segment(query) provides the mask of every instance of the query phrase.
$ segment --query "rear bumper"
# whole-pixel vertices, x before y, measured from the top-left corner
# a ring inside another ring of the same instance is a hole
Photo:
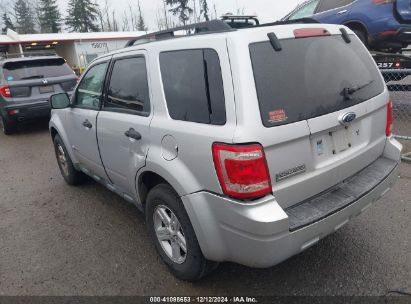
[[[21,123],[33,121],[38,119],[45,118],[50,116],[51,110],[50,105],[48,101],[43,102],[14,104],[12,103],[2,108],[2,114],[5,119],[8,123],[16,124]]]
[[[382,172],[389,172],[375,179],[372,188],[360,194],[352,201],[314,220],[306,221],[302,218],[304,224],[296,229],[295,223],[296,217],[288,211],[283,210],[272,196],[264,198],[256,202],[241,204],[228,198],[221,197],[207,192],[196,193],[182,198],[184,204],[189,215],[204,255],[208,259],[219,262],[228,261],[259,268],[271,267],[310,247],[326,236],[334,232],[363,212],[392,188],[399,175],[399,168],[401,144],[389,138],[384,156],[371,166],[377,164],[384,167]]]
[[[373,39],[376,43],[380,44],[385,43],[390,43],[407,44],[411,43],[411,25],[401,25],[400,27],[395,30],[392,30],[381,33],[374,35]]]

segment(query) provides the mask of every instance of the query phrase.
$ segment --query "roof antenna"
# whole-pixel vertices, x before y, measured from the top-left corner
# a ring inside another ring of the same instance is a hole
[[[271,32],[272,33],[268,33],[267,35],[274,50],[278,52],[282,50],[282,47],[278,38],[275,33]]]
[[[350,43],[351,43],[351,38],[350,38],[348,33],[345,28],[340,28],[340,32],[342,33],[342,36],[344,40],[347,44]]]

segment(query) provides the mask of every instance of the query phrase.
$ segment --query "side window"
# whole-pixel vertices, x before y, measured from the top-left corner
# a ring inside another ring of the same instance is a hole
[[[108,93],[108,97],[105,106],[105,110],[124,111],[131,111],[148,114],[150,111],[150,105],[148,81],[147,75],[146,62],[144,57],[134,57],[132,58],[119,59],[114,63],[109,84]]]
[[[89,69],[86,73],[78,87],[74,105],[79,107],[98,110],[100,103],[103,90],[106,73],[107,72],[108,62],[104,63],[98,64]]]
[[[289,20],[293,20],[310,17],[310,16],[314,15],[315,10],[318,4],[319,0],[315,0],[317,1],[312,1],[312,2],[304,6],[290,17]]]
[[[319,6],[317,13],[319,13],[331,10],[351,4],[354,0],[323,0]]]
[[[226,123],[226,117],[225,100],[223,83],[220,62],[217,52],[210,49],[198,49],[194,50],[186,50],[160,53],[160,60],[162,77],[165,95],[169,114],[172,119],[206,124],[223,125]]]

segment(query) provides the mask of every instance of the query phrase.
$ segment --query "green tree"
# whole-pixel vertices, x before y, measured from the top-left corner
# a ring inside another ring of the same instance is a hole
[[[14,7],[16,19],[16,27],[17,31],[21,34],[26,34],[35,33],[34,13],[32,9],[32,8],[27,0],[17,0]]]
[[[7,33],[7,29],[16,30],[15,26],[12,21],[8,14],[5,11],[2,17],[3,28],[2,29],[2,33],[5,34]]]
[[[94,3],[89,0],[69,0],[67,12],[68,16],[66,18],[65,23],[68,27],[71,32],[88,32],[99,31],[99,26],[97,25],[99,13],[98,12],[98,4]]]
[[[185,25],[186,25],[188,20],[190,19],[190,15],[193,13],[193,9],[188,5],[189,0],[166,0],[166,4],[172,7],[169,11],[174,15],[178,15],[180,21]]]
[[[137,24],[137,30],[140,31],[146,31],[149,29],[146,26],[142,12],[140,4],[140,0],[138,0],[138,6],[139,14]]]
[[[201,8],[201,13],[206,21],[209,21],[210,20],[209,13],[209,9],[207,0],[200,0]]]
[[[39,0],[37,9],[37,13],[41,30],[41,32],[46,33],[58,33],[61,29],[61,14],[58,5],[57,0]]]

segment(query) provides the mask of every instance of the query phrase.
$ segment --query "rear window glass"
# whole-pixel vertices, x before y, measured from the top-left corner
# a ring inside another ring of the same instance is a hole
[[[223,125],[226,123],[226,116],[224,90],[219,57],[215,50],[207,49],[199,49],[197,50],[188,50],[167,52],[160,54],[161,71],[165,95],[169,113],[172,119],[206,124]]]
[[[269,127],[283,125],[324,115],[353,106],[381,94],[384,90],[384,85],[381,79],[380,73],[368,52],[358,39],[353,39],[349,45],[339,36],[332,36],[328,37],[281,40],[282,51],[276,52],[268,41],[250,45],[250,52],[261,115],[264,126]]]
[[[66,63],[64,59],[43,59],[39,60],[22,61],[14,62],[9,62],[5,64],[3,68],[4,72],[5,80],[10,81],[25,80],[47,78],[64,76],[69,75],[73,75],[73,71],[71,69]]]

